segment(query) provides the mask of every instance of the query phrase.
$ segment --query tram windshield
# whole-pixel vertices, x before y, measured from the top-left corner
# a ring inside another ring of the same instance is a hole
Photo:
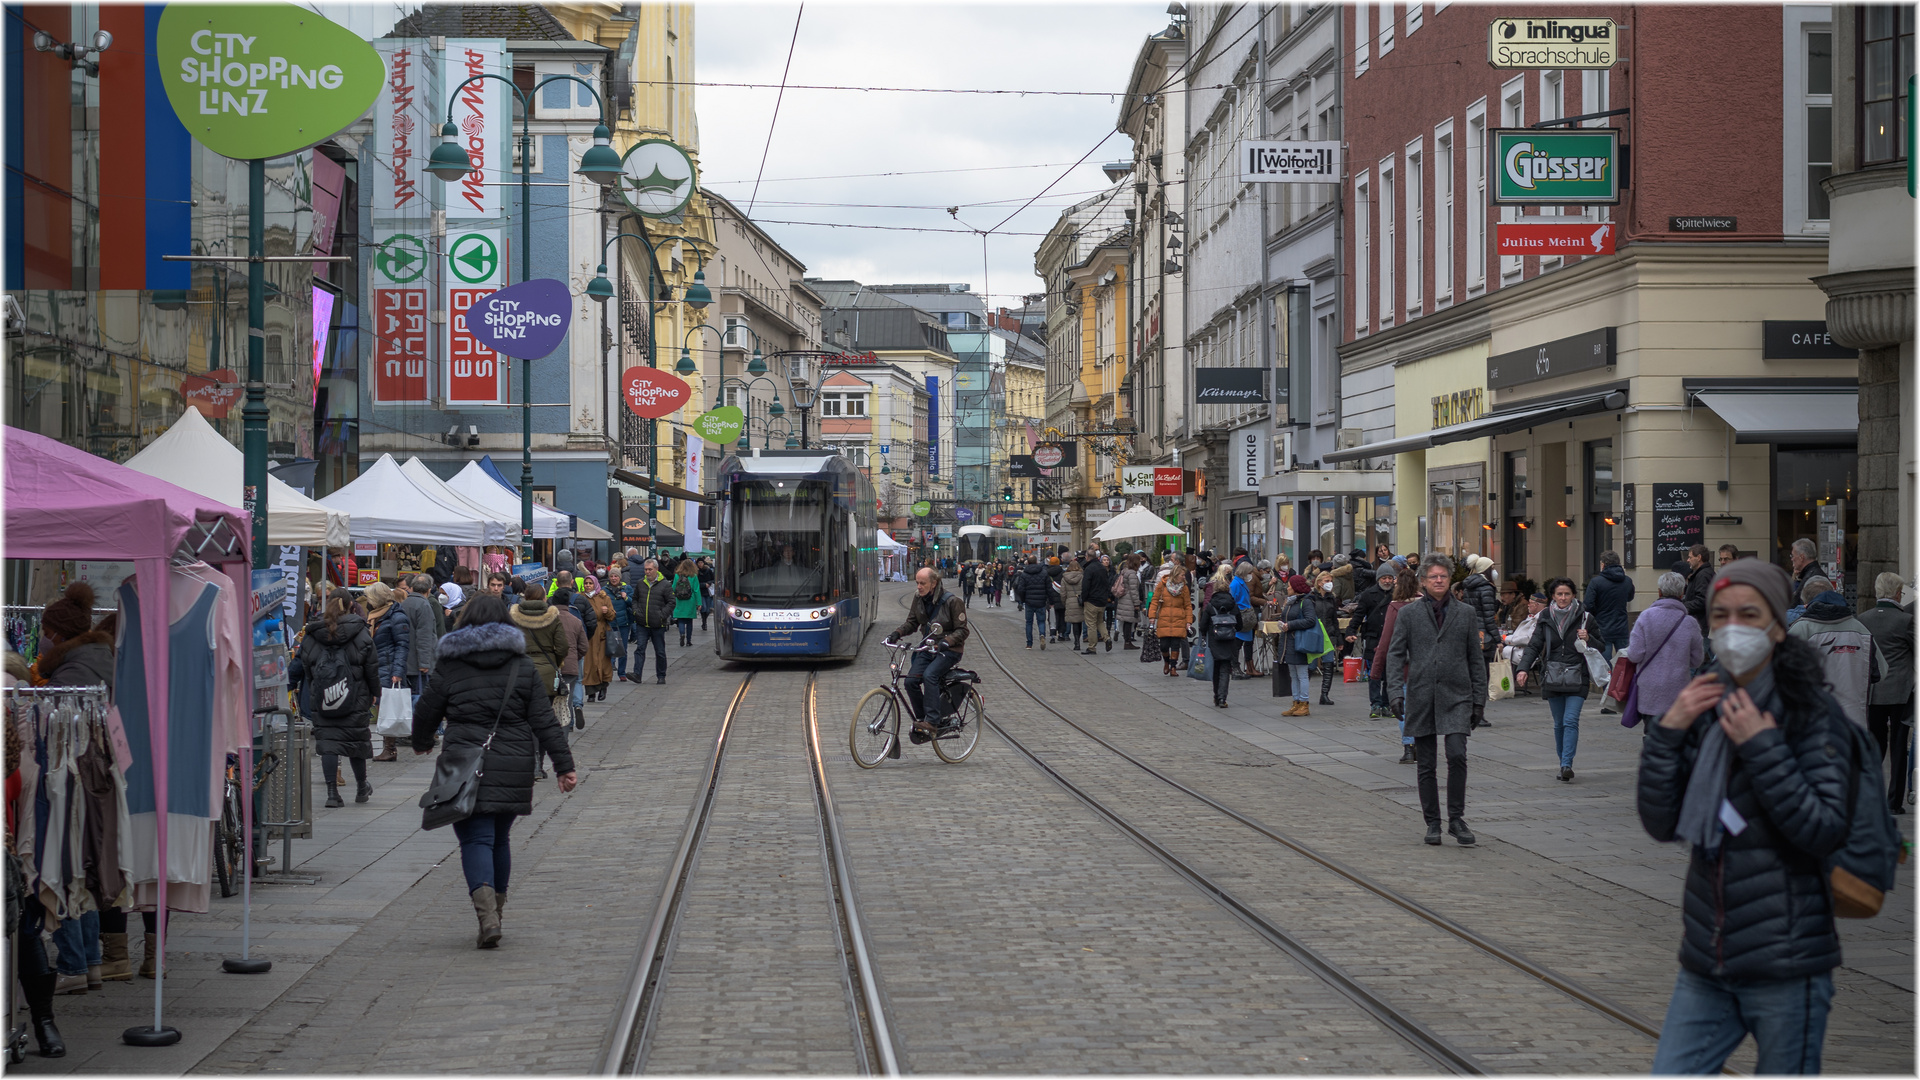
[[[762,480],[738,485],[734,491],[727,568],[733,597],[739,602],[780,606],[823,602],[827,598],[830,560],[828,531],[830,495],[818,482]]]

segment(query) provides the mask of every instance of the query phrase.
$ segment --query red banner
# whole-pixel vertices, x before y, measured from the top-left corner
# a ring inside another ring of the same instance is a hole
[[[453,403],[497,403],[501,402],[501,358],[478,341],[467,327],[465,315],[474,302],[499,290],[488,288],[454,288],[449,291],[451,329],[450,340],[448,402]]]
[[[993,514],[988,517],[987,522],[990,527],[999,528],[1005,526],[1005,516],[1002,514]]]
[[[1581,221],[1544,223],[1536,220],[1520,223],[1499,223],[1497,227],[1497,246],[1499,255],[1578,256],[1613,254],[1616,249],[1615,224]]]
[[[1185,493],[1185,486],[1183,470],[1177,467],[1154,467],[1154,496],[1179,496]]]
[[[427,292],[425,288],[374,289],[374,352],[375,356],[374,401],[378,404],[420,404],[429,402]]]
[[[238,402],[243,392],[237,372],[229,369],[219,369],[200,374],[187,376],[182,382],[181,391],[187,403],[196,406],[204,416],[214,419],[225,418],[234,404]]]
[[[679,409],[691,398],[691,387],[672,373],[655,368],[636,366],[622,373],[622,395],[628,406],[635,414],[647,419],[663,419]]]

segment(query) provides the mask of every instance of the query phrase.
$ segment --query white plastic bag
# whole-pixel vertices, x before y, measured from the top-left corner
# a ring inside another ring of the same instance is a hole
[[[377,723],[375,733],[383,737],[397,739],[411,739],[413,725],[413,704],[411,691],[404,687],[387,687],[382,689]]]
[[[1611,669],[1603,654],[1596,648],[1584,641],[1577,641],[1577,647],[1583,656],[1590,676],[1597,689],[1602,692],[1606,690],[1610,681]]]

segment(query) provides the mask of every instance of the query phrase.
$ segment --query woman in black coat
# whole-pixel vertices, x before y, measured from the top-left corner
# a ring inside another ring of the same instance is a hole
[[[373,755],[369,713],[377,699],[380,680],[375,646],[364,617],[354,610],[350,596],[340,589],[328,600],[323,617],[307,624],[297,659],[303,686],[302,713],[311,722],[327,788],[326,807],[344,807],[336,782],[339,757],[347,757],[356,781],[356,803],[366,803],[373,792],[367,779],[366,763]],[[323,668],[344,667],[349,688],[345,708],[325,708],[320,677]]]
[[[577,780],[566,736],[554,716],[548,696],[527,656],[524,633],[510,622],[504,601],[484,594],[469,602],[465,624],[440,639],[436,662],[426,690],[416,708],[411,742],[417,755],[431,751],[439,724],[446,722],[444,746],[486,746],[474,815],[454,824],[469,892],[479,923],[478,947],[491,948],[498,944],[511,867],[509,832],[516,817],[531,814],[534,774],[541,752],[552,758],[560,791],[571,792]]]

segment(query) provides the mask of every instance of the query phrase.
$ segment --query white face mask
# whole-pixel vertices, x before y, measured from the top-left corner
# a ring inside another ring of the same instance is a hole
[[[1758,667],[1772,652],[1775,644],[1769,636],[1768,628],[1729,623],[1712,631],[1710,638],[1716,656],[1722,666],[1736,677],[1744,675]]]
[[[1331,592],[1333,589],[1333,584],[1329,582],[1322,585],[1323,591]]]

